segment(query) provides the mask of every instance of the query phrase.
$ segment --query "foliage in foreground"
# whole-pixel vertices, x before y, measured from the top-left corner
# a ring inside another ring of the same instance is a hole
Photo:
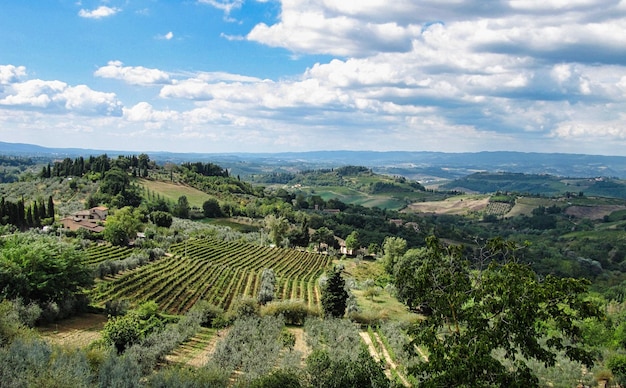
[[[72,245],[60,241],[54,237],[29,233],[21,233],[0,239],[0,298],[12,299],[20,298],[28,303],[32,301],[42,304],[50,302],[61,302],[93,283],[92,270],[84,265],[79,251]]]
[[[510,387],[537,386],[539,381],[524,359],[535,359],[550,367],[555,365],[558,352],[563,351],[568,358],[591,366],[594,360],[593,355],[576,341],[582,336],[579,324],[582,319],[600,317],[601,313],[595,305],[582,297],[588,287],[588,281],[548,276],[541,279],[525,264],[520,263],[515,256],[516,248],[513,244],[498,240],[492,240],[480,258],[479,264],[486,264],[486,268],[473,269],[468,261],[463,258],[459,247],[446,247],[434,238],[430,238],[426,249],[419,255],[405,255],[396,266],[396,275],[400,297],[414,306],[426,306],[431,313],[428,318],[414,325],[409,332],[414,337],[413,344],[428,349],[429,360],[413,366],[409,371],[420,380],[420,386],[432,387],[465,385],[471,387],[505,386]],[[507,366],[494,356],[494,350],[503,351]]]

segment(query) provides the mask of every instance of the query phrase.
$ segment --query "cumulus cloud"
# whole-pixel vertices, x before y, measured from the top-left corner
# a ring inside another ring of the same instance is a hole
[[[26,75],[26,69],[24,66],[4,65],[0,65],[0,85],[14,83],[12,82],[17,82],[18,79]]]
[[[94,75],[98,77],[122,80],[129,84],[140,85],[165,84],[170,83],[170,77],[168,73],[157,69],[152,69],[139,66],[135,67],[129,66],[123,66],[123,63],[119,61],[109,61],[106,66],[101,67],[94,72]]]
[[[200,139],[234,144],[230,149],[273,150],[277,147],[327,148],[336,147],[391,149],[423,149],[457,151],[472,149],[567,150],[562,144],[573,141],[584,149],[585,140],[596,138],[625,142],[626,83],[626,6],[613,0],[548,0],[540,2],[521,0],[496,0],[482,3],[470,0],[414,0],[342,2],[330,0],[283,0],[276,20],[257,24],[241,36],[221,35],[229,40],[245,39],[269,46],[283,48],[297,55],[326,54],[332,58],[322,59],[297,75],[272,80],[223,72],[178,72],[127,65],[113,60],[93,73],[97,77],[122,80],[131,85],[160,85],[159,94],[145,101],[135,101],[124,109],[113,96],[54,81],[31,80],[22,82],[26,75],[25,68],[0,66],[0,104],[43,109],[73,110],[105,115],[124,113],[117,125],[154,131],[153,136],[170,136],[198,148]],[[243,5],[242,1],[199,0],[228,14]]]
[[[95,19],[99,19],[112,16],[121,11],[121,9],[115,7],[101,6],[97,8],[92,10],[81,9],[78,14],[80,17],[84,18]]]
[[[155,110],[152,105],[146,102],[140,102],[132,107],[123,109],[123,116],[130,121],[135,122],[155,122],[160,123],[166,121],[178,119],[180,115],[178,112],[170,110]]]
[[[22,109],[33,109],[53,113],[70,112],[85,115],[119,116],[122,112],[122,105],[114,93],[106,93],[93,90],[85,85],[72,86],[57,80],[48,81],[39,79],[32,79],[20,82],[16,77],[2,77],[6,86],[0,93],[0,106]],[[18,67],[13,69],[13,73],[20,75],[25,73],[25,68]],[[0,72],[2,75],[6,70],[5,66]]]

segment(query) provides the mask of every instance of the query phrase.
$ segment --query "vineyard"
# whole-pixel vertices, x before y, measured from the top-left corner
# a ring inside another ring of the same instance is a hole
[[[511,203],[505,202],[489,202],[485,210],[485,215],[491,215],[500,216],[504,215],[510,211],[512,207]]]
[[[127,258],[132,253],[131,249],[124,247],[108,245],[95,245],[86,250],[86,257],[85,264],[90,265],[94,265],[106,261],[121,260]]]
[[[277,276],[276,299],[299,299],[305,301],[311,307],[319,307],[319,292],[316,281],[330,263],[330,259],[324,255],[279,248],[270,248],[235,242],[226,242],[207,239],[193,239],[173,245],[170,249],[170,255],[142,267],[116,275],[97,285],[92,294],[93,301],[102,304],[110,300],[126,299],[139,302],[151,300],[157,302],[161,310],[174,314],[182,314],[189,310],[197,301],[203,299],[227,310],[236,298],[243,296],[255,297],[260,281],[260,275],[264,268],[271,268]]]

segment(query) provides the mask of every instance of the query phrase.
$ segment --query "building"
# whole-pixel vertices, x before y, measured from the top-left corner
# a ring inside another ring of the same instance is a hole
[[[108,208],[100,206],[77,212],[60,220],[60,222],[63,228],[72,231],[76,231],[80,229],[88,230],[95,233],[102,232],[104,229],[103,222],[105,221],[108,214]]]

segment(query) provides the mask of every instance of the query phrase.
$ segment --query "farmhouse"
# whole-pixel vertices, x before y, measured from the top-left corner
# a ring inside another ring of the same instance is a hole
[[[71,215],[60,220],[63,228],[72,231],[76,231],[80,229],[88,230],[96,233],[101,232],[105,229],[101,222],[105,221],[108,214],[108,208],[100,206],[85,210],[76,212]]]
[[[90,209],[77,212],[72,214],[73,218],[77,219],[86,220],[105,221],[108,214],[108,207],[99,206],[98,207],[94,207]]]

